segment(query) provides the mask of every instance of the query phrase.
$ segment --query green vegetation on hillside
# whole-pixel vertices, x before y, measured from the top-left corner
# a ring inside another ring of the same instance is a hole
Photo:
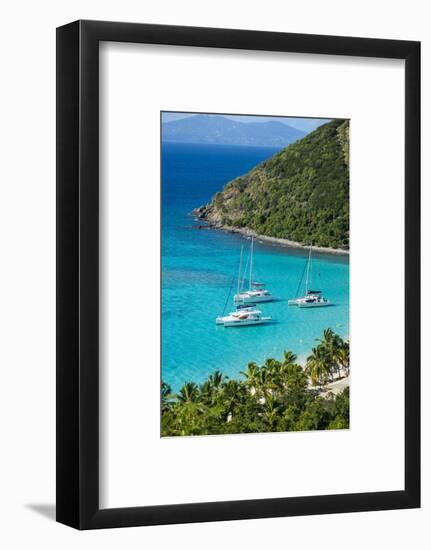
[[[201,385],[191,382],[185,383],[178,393],[174,394],[166,383],[162,383],[161,391],[162,413],[162,436],[201,435],[321,430],[332,429],[345,429],[349,427],[349,387],[336,395],[329,393],[320,396],[323,385],[349,373],[349,343],[344,341],[329,328],[308,357],[304,370],[296,361],[296,356],[291,352],[285,352],[283,360],[267,359],[262,367],[250,362],[241,380],[232,380],[216,371]]]
[[[307,245],[349,249],[349,120],[335,120],[320,127],[302,139],[290,145],[246,174],[228,183],[221,192],[216,194],[210,204],[195,211],[198,216],[217,227],[223,226],[250,229],[261,235],[288,239]]]

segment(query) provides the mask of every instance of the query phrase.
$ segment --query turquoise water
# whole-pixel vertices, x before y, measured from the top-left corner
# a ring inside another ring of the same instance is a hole
[[[284,350],[293,350],[302,361],[328,326],[345,338],[349,336],[349,271],[348,258],[317,254],[313,255],[313,283],[321,289],[333,305],[325,308],[307,309],[288,307],[287,300],[295,296],[307,258],[307,253],[255,241],[254,252],[254,280],[264,281],[271,293],[277,297],[277,301],[259,305],[262,312],[275,320],[272,324],[237,328],[227,328],[215,325],[215,317],[222,314],[227,301],[226,313],[233,310],[233,294],[235,290],[241,245],[245,245],[244,252],[247,256],[250,241],[241,236],[214,230],[195,230],[197,223],[190,214],[192,209],[205,203],[231,179],[246,172],[258,163],[274,154],[274,149],[170,144],[164,144],[162,148],[162,378],[176,390],[186,381],[200,382],[217,368],[231,377],[237,377],[250,361],[261,363],[268,357],[281,358]]]

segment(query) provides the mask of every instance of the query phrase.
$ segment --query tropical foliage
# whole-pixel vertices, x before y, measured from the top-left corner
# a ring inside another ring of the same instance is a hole
[[[200,385],[193,382],[186,382],[177,394],[165,383],[161,384],[162,436],[229,434],[263,432],[344,429],[349,428],[349,387],[335,395],[323,385],[349,374],[349,344],[328,328],[307,359],[305,369],[297,363],[297,357],[291,352],[285,352],[282,361],[270,358],[262,365],[249,363],[240,380],[229,379],[219,371],[215,371]]]
[[[290,145],[246,174],[228,183],[221,192],[217,193],[209,205],[196,209],[195,215],[217,226],[250,229],[261,235],[288,239],[307,245],[349,249],[349,120],[335,120],[320,127],[305,137]]]

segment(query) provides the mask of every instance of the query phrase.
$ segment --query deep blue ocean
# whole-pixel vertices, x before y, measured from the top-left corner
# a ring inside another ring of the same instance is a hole
[[[295,296],[307,258],[307,252],[283,248],[255,241],[254,252],[254,280],[264,281],[269,291],[278,298],[275,302],[260,304],[260,309],[275,320],[272,324],[237,328],[227,328],[215,325],[215,317],[223,313],[231,286],[235,287],[241,246],[245,245],[244,254],[248,253],[249,241],[241,236],[210,229],[202,230],[192,229],[198,224],[190,214],[193,209],[204,204],[230,180],[248,171],[255,165],[274,154],[277,150],[265,148],[197,145],[164,143],[162,147],[162,378],[177,391],[186,380],[200,382],[216,369],[235,379],[251,360],[261,364],[268,357],[281,358],[284,350],[292,350],[302,362],[328,326],[345,338],[349,333],[349,266],[347,257],[313,254],[313,284],[320,287],[334,306],[307,310],[287,306],[287,300]],[[225,312],[233,311],[233,287]]]

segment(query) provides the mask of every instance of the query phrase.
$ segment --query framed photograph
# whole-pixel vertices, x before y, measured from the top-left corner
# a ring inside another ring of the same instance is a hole
[[[420,43],[407,41],[88,21],[78,21],[57,29],[57,520],[78,529],[101,528],[409,508],[420,507]]]

